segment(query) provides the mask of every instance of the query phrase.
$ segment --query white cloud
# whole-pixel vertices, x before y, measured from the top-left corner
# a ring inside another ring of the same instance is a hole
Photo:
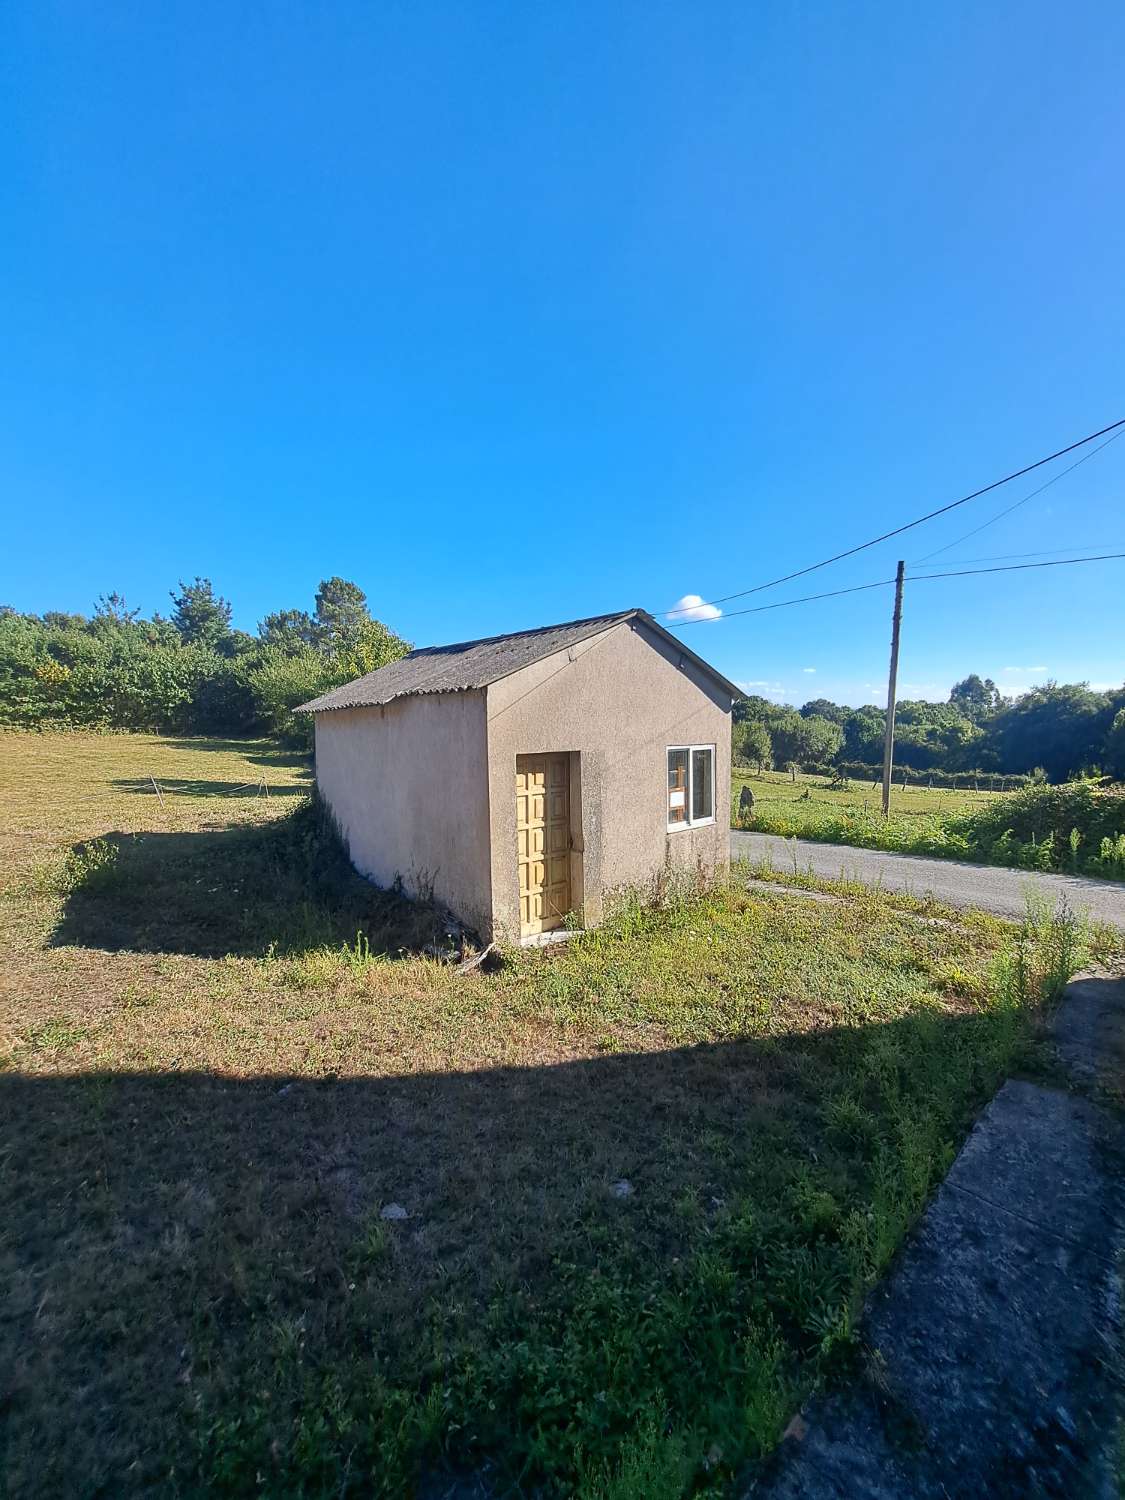
[[[815,674],[817,669],[814,667],[805,667],[801,670],[806,674]]]
[[[1018,666],[1006,666],[1002,669],[1005,674],[1017,674],[1022,675],[1045,672],[1049,669],[1043,665],[1033,665],[1024,667]]]
[[[783,699],[797,696],[790,690],[785,688],[781,682],[767,679],[756,679],[754,680],[736,680],[736,684],[743,692],[774,699]]]
[[[694,594],[686,594],[680,598],[667,615],[671,623],[681,623],[688,620],[712,620],[721,617],[723,611],[713,604],[704,602],[702,596]]]

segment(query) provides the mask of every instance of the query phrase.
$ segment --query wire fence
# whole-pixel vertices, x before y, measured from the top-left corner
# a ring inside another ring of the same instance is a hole
[[[271,788],[264,778],[227,787],[216,788],[214,784],[202,779],[193,781],[177,780],[174,785],[150,775],[124,785],[105,785],[71,800],[77,802],[106,797],[114,791],[133,793],[149,791],[163,804],[165,797],[185,796],[198,798],[228,796],[251,793],[256,797],[271,798]]]
[[[949,791],[976,792],[981,794],[1006,792],[1019,789],[1030,784],[1030,778],[1025,773],[957,773],[943,772],[932,775],[922,772],[904,772],[896,770],[892,779],[893,789],[897,791]],[[881,775],[863,774],[849,774],[844,772],[842,785],[846,787],[852,780],[862,785],[869,783],[874,791],[881,786]],[[842,790],[841,782],[831,779],[829,772],[797,773],[803,775],[815,774],[825,777],[825,785],[819,788],[806,786],[806,790]],[[762,775],[749,766],[735,764],[734,775],[744,780],[756,778]],[[802,785],[800,781],[792,780],[783,784]],[[776,780],[762,784],[777,785]],[[794,800],[790,797],[776,800]]]

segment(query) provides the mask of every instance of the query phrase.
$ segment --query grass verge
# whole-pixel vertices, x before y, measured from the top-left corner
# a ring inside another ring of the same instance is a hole
[[[838,788],[829,784],[769,783],[761,790],[753,778],[735,781],[735,826],[744,830],[880,850],[987,863],[1021,869],[1081,873],[1113,880],[1125,880],[1125,797],[1120,788],[1101,788],[1089,783],[1032,787],[1008,794],[896,788],[889,817],[882,817],[878,794],[867,787]],[[737,813],[741,786],[749,785],[756,798],[752,813]]]

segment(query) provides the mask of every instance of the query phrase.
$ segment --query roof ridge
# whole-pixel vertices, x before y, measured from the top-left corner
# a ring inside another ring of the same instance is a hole
[[[472,638],[464,641],[415,648],[402,659],[435,652],[456,651],[478,646],[490,645],[509,640],[540,635],[555,631],[572,629],[581,626],[626,619],[645,612],[638,607],[595,616],[554,623],[529,629],[506,632],[489,637]]]
[[[296,712],[315,712],[341,708],[381,706],[403,696],[479,689],[564,648],[575,645],[592,635],[644,614],[640,609],[630,609],[495,636],[415,649],[404,656],[300,705]]]
[[[316,712],[358,707],[380,707],[405,697],[478,690],[628,621],[639,622],[665,642],[665,649],[675,653],[681,666],[688,660],[736,697],[740,689],[642,609],[636,608],[495,636],[417,649],[396,660],[337,687],[298,707],[297,712]]]

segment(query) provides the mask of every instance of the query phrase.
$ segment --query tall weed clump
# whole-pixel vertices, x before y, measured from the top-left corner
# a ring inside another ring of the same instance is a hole
[[[1117,939],[1111,930],[1075,912],[1064,899],[1057,908],[1041,897],[1029,893],[1024,917],[1017,938],[997,959],[993,982],[997,1003],[1008,1008],[1025,1008],[1053,1004],[1060,998],[1068,981],[1088,963],[1109,959],[1117,945]]]

